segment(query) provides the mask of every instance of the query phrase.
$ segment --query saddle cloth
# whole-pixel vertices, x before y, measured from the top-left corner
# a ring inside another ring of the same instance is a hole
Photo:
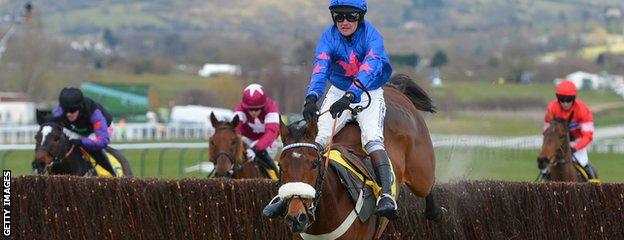
[[[376,206],[376,200],[381,194],[381,187],[376,179],[370,158],[367,156],[362,157],[346,148],[341,146],[334,146],[334,149],[326,153],[325,156],[329,156],[329,164],[338,174],[341,180],[341,184],[345,186],[354,205],[357,205],[358,200],[363,201],[361,210],[356,209],[359,218],[363,223],[373,214]],[[393,180],[392,191],[392,195],[396,198],[397,183]],[[392,174],[394,180],[394,171]]]
[[[81,153],[85,156],[89,158],[88,159],[95,170],[97,176],[106,177],[113,177],[110,172],[106,170],[96,162],[95,158],[87,151],[82,148],[80,148]],[[121,164],[117,157],[105,150],[105,153],[112,166],[114,171],[115,171],[117,177],[121,177],[124,176],[123,169]]]

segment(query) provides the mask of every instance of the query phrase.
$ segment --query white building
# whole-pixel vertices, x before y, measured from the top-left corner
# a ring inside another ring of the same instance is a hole
[[[209,107],[196,105],[188,105],[186,106],[175,106],[172,108],[171,115],[170,119],[172,124],[177,124],[181,125],[188,124],[205,124],[211,128],[212,128],[210,121],[210,115],[213,111],[218,120],[223,121],[230,121],[233,116],[233,111],[229,109]]]
[[[563,79],[555,79],[554,83],[557,85],[564,80],[568,80],[572,81],[579,90],[592,90],[609,87],[607,81],[600,76],[596,74],[589,73],[581,71],[577,71],[568,75]]]
[[[35,123],[35,103],[28,101],[28,98],[26,94],[20,93],[0,92],[0,125],[22,125],[31,124]]]
[[[235,76],[241,75],[241,67],[237,65],[225,64],[213,64],[207,63],[198,71],[198,75],[202,77],[210,77],[216,75],[222,74],[231,75],[237,75]]]

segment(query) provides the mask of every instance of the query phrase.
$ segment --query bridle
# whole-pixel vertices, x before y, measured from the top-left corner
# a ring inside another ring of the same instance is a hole
[[[301,199],[303,204],[306,211],[306,214],[310,220],[306,227],[311,225],[315,221],[316,217],[316,210],[321,198],[323,191],[324,182],[327,170],[323,162],[322,148],[318,144],[308,143],[293,143],[285,146],[282,150],[281,157],[285,154],[287,150],[298,148],[311,148],[315,150],[317,154],[317,157],[315,161],[318,174],[314,187],[315,193],[312,204],[309,206],[307,206],[306,201],[303,201],[304,196],[298,195],[294,195],[289,196],[288,201],[292,200],[294,196]]]
[[[215,157],[215,164],[217,159],[222,156],[225,156],[231,164],[231,168],[226,172],[226,177],[230,178],[234,176],[235,173],[241,169],[242,169],[242,165],[232,156],[232,154],[225,151],[220,151],[222,152],[217,153]],[[228,126],[230,125],[224,125],[216,128],[215,129],[215,134],[217,131],[224,130],[229,130],[235,133],[236,134],[234,127]],[[236,151],[238,143],[233,147],[234,151]],[[213,170],[209,175],[213,174],[215,170],[213,168]]]
[[[49,174],[51,167],[57,163],[60,163],[71,155],[75,147],[73,145],[68,148],[69,139],[62,131],[59,137],[60,141],[59,143],[61,147],[56,148],[56,151],[55,151],[47,146],[43,146],[39,144],[36,144],[35,151],[43,151],[52,156],[52,162],[43,169],[43,174]],[[47,124],[43,126],[49,126],[55,129],[60,126],[61,128],[63,127],[55,123]]]

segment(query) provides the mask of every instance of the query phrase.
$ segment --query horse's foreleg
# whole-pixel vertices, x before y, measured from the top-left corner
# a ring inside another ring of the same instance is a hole
[[[426,200],[426,208],[425,213],[426,217],[428,220],[432,220],[438,222],[442,219],[443,215],[447,212],[447,210],[439,205],[435,200],[433,196],[433,191],[431,191],[429,195],[425,198]]]

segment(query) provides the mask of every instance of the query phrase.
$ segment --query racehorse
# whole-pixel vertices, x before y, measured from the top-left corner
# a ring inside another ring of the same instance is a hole
[[[370,239],[381,236],[387,220],[373,216],[365,222],[355,221],[349,226],[341,226],[355,205],[348,196],[347,189],[342,185],[336,172],[328,169],[324,162],[323,151],[314,141],[318,131],[317,125],[318,117],[302,126],[295,123],[288,126],[280,122],[281,136],[285,146],[281,154],[279,162],[282,170],[282,186],[279,191],[290,192],[286,198],[287,204],[285,222],[293,233],[299,233],[303,238],[310,237],[353,239]],[[436,112],[428,95],[406,75],[396,75],[390,79],[389,84],[383,88],[387,108],[384,126],[384,141],[391,160],[395,175],[395,181],[400,184],[405,183],[415,195],[426,199],[426,218],[438,221],[443,217],[445,209],[440,207],[434,199],[432,189],[434,184],[435,164],[434,152],[428,129],[422,115],[419,111]],[[333,137],[333,146],[343,146],[355,152],[363,152],[360,137],[360,129],[354,124],[348,124]],[[297,184],[298,188],[283,189],[287,184]],[[345,230],[338,235],[331,235],[339,229]]]
[[[223,177],[236,179],[251,178],[269,178],[269,175],[257,164],[261,164],[261,161],[248,161],[245,155],[245,145],[240,134],[236,133],[235,129],[239,122],[238,114],[230,121],[219,121],[212,112],[210,118],[212,125],[215,130],[214,134],[209,138],[209,152],[210,160],[215,166],[214,177]],[[266,166],[264,169],[268,169]]]
[[[75,147],[70,143],[68,134],[72,134],[59,123],[52,121],[51,116],[45,116],[48,112],[37,111],[37,120],[40,126],[38,131],[35,136],[36,141],[35,152],[35,156],[32,165],[34,174],[59,174],[85,176],[97,176],[103,172],[102,176],[111,176],[107,171],[97,170],[86,151]],[[119,167],[124,176],[132,176],[132,171],[127,159],[116,150],[108,146],[105,151],[109,153],[119,161]],[[114,168],[115,166],[111,160]]]
[[[575,168],[572,156],[568,125],[569,127],[569,119],[556,118],[551,121],[549,126],[543,133],[543,143],[539,155],[537,159],[538,167],[541,171],[540,175],[543,180],[558,181],[578,182],[582,179]]]

